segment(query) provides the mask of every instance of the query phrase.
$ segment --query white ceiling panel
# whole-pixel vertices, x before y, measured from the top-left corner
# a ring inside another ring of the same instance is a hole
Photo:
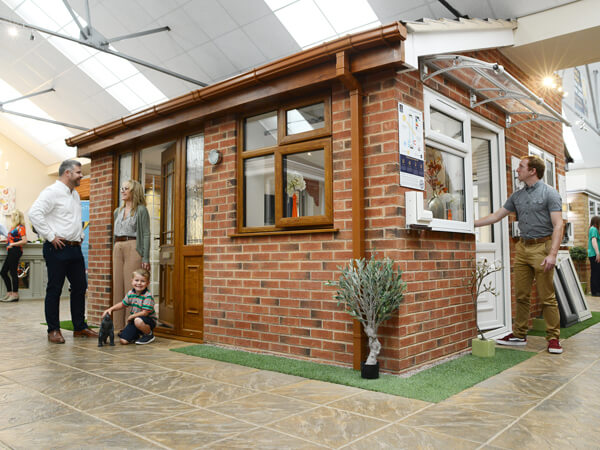
[[[158,27],[163,26],[169,26],[171,30],[168,35],[173,39],[185,50],[189,50],[209,41],[210,37],[204,32],[194,17],[181,8],[168,14],[160,19],[156,24]]]
[[[243,71],[257,66],[266,61],[265,57],[242,30],[237,29],[227,34],[219,37],[214,40],[215,45],[223,52],[234,65],[238,71]]]
[[[237,28],[237,25],[224,8],[215,0],[193,0],[186,4],[183,8],[186,13],[193,17],[199,28],[211,38],[213,39]]]
[[[227,57],[213,42],[209,42],[189,51],[188,53],[194,60],[198,62],[211,79],[214,82],[231,76],[236,73],[236,69],[232,62]]]
[[[221,5],[238,25],[245,25],[271,14],[270,8],[265,4],[264,0],[246,0],[242,1],[236,0],[220,0]]]
[[[275,16],[271,14],[249,24],[243,27],[246,34],[270,61],[277,58],[292,54],[301,50],[300,46],[296,42]],[[277,36],[276,40],[273,36]]]

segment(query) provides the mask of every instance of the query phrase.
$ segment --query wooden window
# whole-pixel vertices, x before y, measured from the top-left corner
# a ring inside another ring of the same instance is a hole
[[[321,97],[306,100],[301,103],[287,104],[275,111],[271,110],[242,118],[239,122],[239,143],[241,150],[238,154],[239,162],[238,187],[238,232],[253,232],[276,231],[321,226],[331,226],[333,221],[332,204],[332,163],[330,98]]]

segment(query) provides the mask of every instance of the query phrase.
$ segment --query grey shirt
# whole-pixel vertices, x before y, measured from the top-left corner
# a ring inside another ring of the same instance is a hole
[[[560,195],[557,190],[549,186],[540,180],[530,187],[526,187],[513,193],[507,200],[503,207],[509,211],[517,213],[517,218],[521,235],[524,239],[530,239],[544,237],[551,235],[554,228],[552,224],[550,213],[556,211],[562,211],[562,201]]]
[[[118,210],[114,223],[114,236],[127,236],[135,238],[136,236],[136,214],[130,214],[126,219],[124,216],[125,208]]]

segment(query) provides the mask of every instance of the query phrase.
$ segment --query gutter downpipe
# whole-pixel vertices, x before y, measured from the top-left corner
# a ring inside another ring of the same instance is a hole
[[[362,87],[350,69],[350,58],[347,51],[336,52],[336,76],[350,92],[351,132],[352,214],[352,259],[359,259],[365,257],[364,206],[364,157],[363,134],[363,92]],[[366,359],[367,339],[360,322],[354,318],[353,325],[353,367],[356,371],[361,369],[361,362]]]

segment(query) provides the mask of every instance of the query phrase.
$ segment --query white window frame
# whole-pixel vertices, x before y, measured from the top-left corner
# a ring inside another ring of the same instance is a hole
[[[424,92],[425,126],[425,144],[434,148],[463,158],[463,166],[465,194],[465,211],[466,221],[439,219],[433,218],[429,226],[435,231],[474,233],[474,220],[472,184],[471,120],[469,113],[450,100],[440,96],[426,88]],[[432,107],[457,120],[462,121],[464,143],[431,129],[430,111]]]
[[[599,200],[595,198],[588,197],[588,213],[592,212],[590,210],[593,203],[594,207],[594,213],[589,216],[590,221],[592,216],[600,215],[600,200]]]
[[[528,147],[529,155],[534,155],[540,157],[544,162],[547,166],[548,161],[552,163],[553,171],[554,176],[552,180],[549,180],[548,171],[545,171],[543,181],[550,186],[557,189],[557,178],[555,156],[531,143],[528,143]]]

